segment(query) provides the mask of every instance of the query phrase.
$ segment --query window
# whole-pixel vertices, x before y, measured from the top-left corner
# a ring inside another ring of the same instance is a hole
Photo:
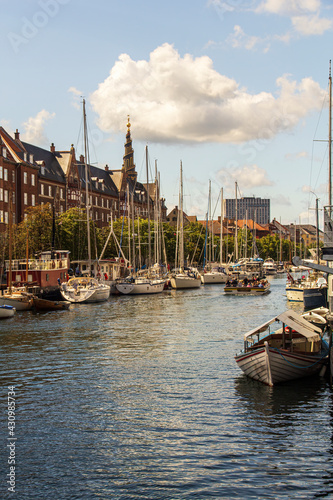
[[[4,146],[3,151],[3,157],[6,158],[7,158],[7,150]]]
[[[0,210],[0,222],[3,223],[4,221],[4,214],[3,210]]]
[[[44,184],[41,184],[40,187],[40,194],[43,195],[44,195]]]
[[[26,193],[24,193],[24,205],[28,205],[28,194]]]
[[[14,206],[15,204],[15,192],[13,192],[12,195],[12,202]]]
[[[13,169],[12,174],[12,182],[15,183],[15,172]]]
[[[31,174],[31,185],[34,186],[35,186],[35,174]]]
[[[8,203],[8,190],[4,190],[4,202]]]
[[[50,185],[48,188],[48,196],[52,197],[52,188]]]
[[[33,193],[31,196],[31,205],[34,206],[35,206],[35,196]]]
[[[28,182],[28,176],[27,172],[24,172],[24,184],[27,184]]]
[[[0,170],[0,177],[2,180],[3,176],[3,168],[1,165]]]
[[[60,199],[62,199],[63,201],[64,197],[63,192],[63,188],[60,188]]]
[[[4,169],[4,180],[7,181],[8,181],[8,171],[5,167]]]
[[[3,188],[0,188],[0,201],[3,201]]]
[[[5,212],[4,215],[4,223],[7,224],[8,224],[8,220],[9,222],[8,217],[8,212]]]

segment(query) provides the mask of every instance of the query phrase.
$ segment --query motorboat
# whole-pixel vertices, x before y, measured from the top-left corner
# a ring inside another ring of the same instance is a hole
[[[270,283],[266,279],[258,280],[247,280],[246,278],[243,280],[237,280],[235,279],[227,282],[224,288],[224,293],[227,295],[257,295],[255,296],[262,295],[267,295],[270,291]]]

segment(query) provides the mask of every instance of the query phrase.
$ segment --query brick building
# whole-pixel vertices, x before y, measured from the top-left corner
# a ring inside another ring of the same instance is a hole
[[[116,218],[124,215],[128,215],[130,206],[130,214],[144,218],[148,217],[148,192],[151,218],[156,205],[160,207],[162,221],[166,219],[166,211],[165,200],[159,197],[159,191],[157,183],[142,184],[137,180],[129,121],[128,120],[123,164],[121,170],[110,170],[107,166],[103,169],[90,165],[86,165],[84,155],[77,159],[74,145],[68,150],[57,150],[53,142],[49,151],[21,140],[17,129],[13,138],[6,132],[4,128],[0,126],[0,233],[6,231],[6,226],[9,222],[10,192],[12,196],[12,203],[13,223],[19,223],[24,219],[26,207],[41,205],[48,203],[55,209],[56,214],[60,214],[73,207],[85,207],[87,203],[90,207],[92,220],[100,227],[107,226],[111,217]]]

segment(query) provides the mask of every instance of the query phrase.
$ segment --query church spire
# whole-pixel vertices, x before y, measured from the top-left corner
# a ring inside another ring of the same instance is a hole
[[[126,139],[125,146],[125,153],[123,157],[123,162],[122,169],[125,174],[135,182],[137,178],[137,174],[135,170],[134,157],[134,151],[132,147],[132,143],[130,127],[131,127],[130,118],[128,114],[127,129]]]

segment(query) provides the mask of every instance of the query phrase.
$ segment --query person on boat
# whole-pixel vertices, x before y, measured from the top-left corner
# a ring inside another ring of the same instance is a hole
[[[231,285],[230,280],[228,279],[225,286],[228,287],[232,286]]]
[[[246,286],[248,285],[248,279],[246,276],[243,281],[245,287]]]

